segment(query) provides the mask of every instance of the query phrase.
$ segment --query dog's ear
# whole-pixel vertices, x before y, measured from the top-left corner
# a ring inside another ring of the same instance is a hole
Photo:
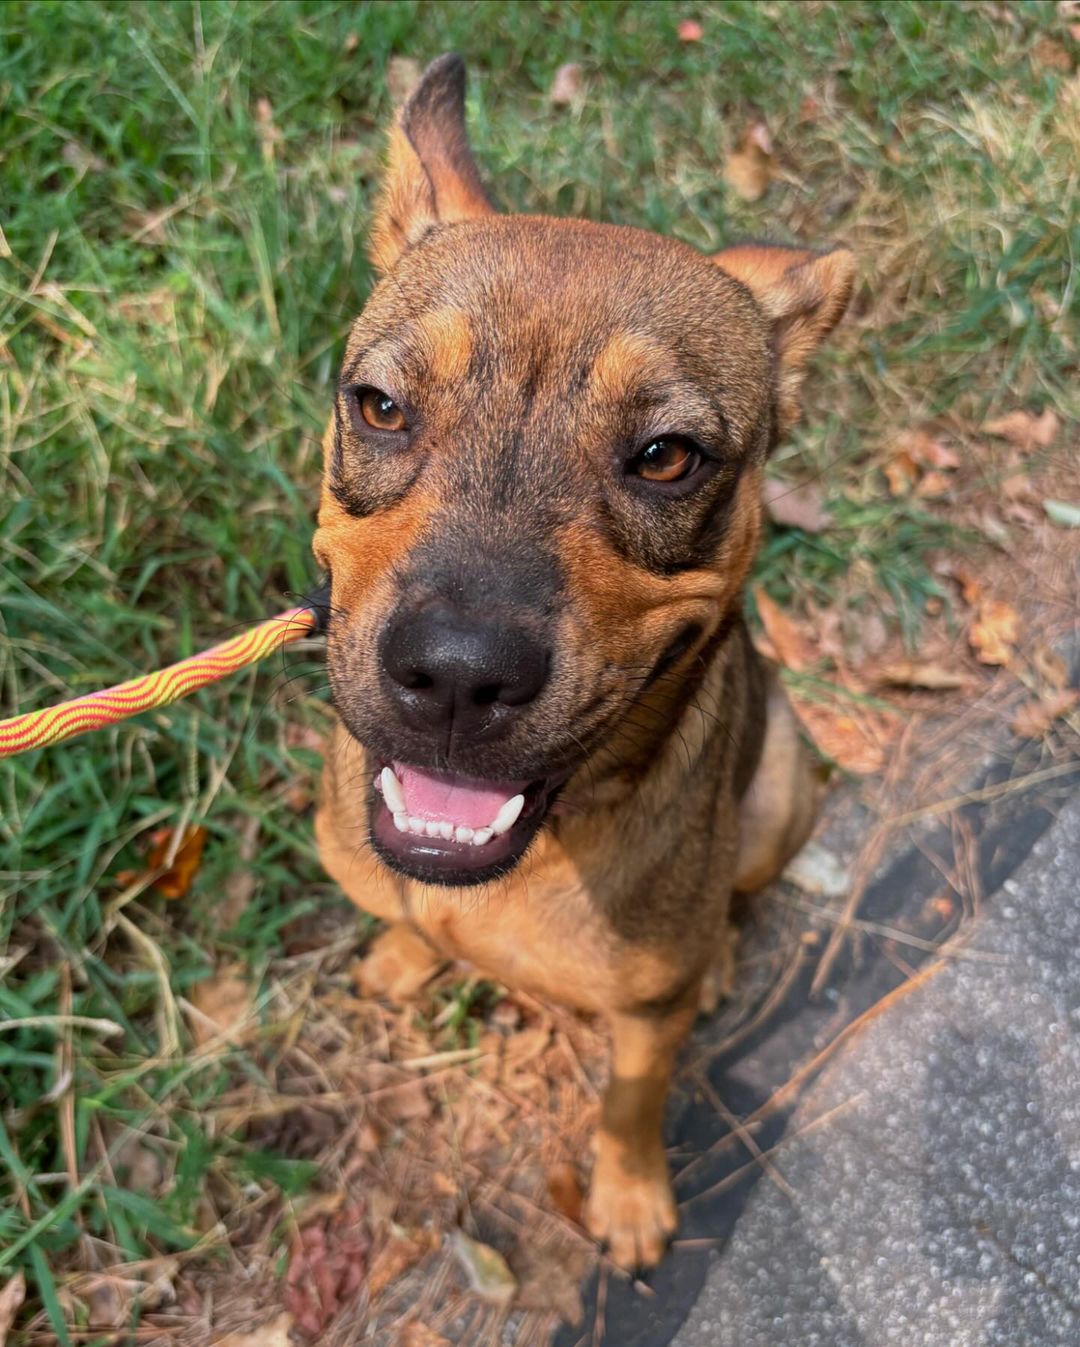
[[[445,54],[431,63],[398,113],[390,134],[389,157],[371,236],[370,255],[379,272],[388,272],[405,250],[417,242],[435,224],[453,222],[489,214],[495,210],[482,183],[468,143],[464,118],[465,65],[458,54]]]
[[[826,335],[836,326],[848,305],[857,271],[854,256],[847,248],[839,247],[824,253],[777,246],[749,244],[733,246],[713,255],[711,261],[748,288],[771,324],[778,365],[778,419],[781,434],[799,418],[800,392],[807,360]]]

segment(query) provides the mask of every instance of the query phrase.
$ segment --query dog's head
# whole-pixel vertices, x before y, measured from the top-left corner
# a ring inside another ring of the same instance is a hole
[[[736,606],[760,532],[762,467],[777,437],[796,415],[805,360],[847,306],[854,271],[852,255],[745,245],[707,259],[686,245],[639,230],[580,221],[497,214],[482,185],[466,140],[463,116],[464,69],[458,57],[443,57],[431,66],[396,121],[371,251],[381,277],[348,340],[327,448],[315,554],[332,576],[328,661],[338,711],[380,772],[370,811],[373,844],[387,864],[427,882],[469,885],[506,872],[526,850],[559,787],[614,730],[654,680],[688,667]]]

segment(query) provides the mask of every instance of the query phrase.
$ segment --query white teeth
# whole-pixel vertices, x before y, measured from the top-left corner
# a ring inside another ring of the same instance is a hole
[[[505,802],[496,815],[490,826],[491,832],[496,835],[500,835],[508,831],[517,820],[523,808],[525,802],[523,794],[517,794]]]
[[[384,767],[374,780],[375,789],[382,794],[398,831],[423,837],[434,838],[482,847],[486,845],[496,836],[506,833],[518,819],[526,801],[521,793],[513,796],[502,805],[490,825],[476,829],[444,820],[427,820],[408,814],[403,788],[392,767]]]
[[[406,811],[406,803],[403,790],[392,768],[387,766],[381,770],[380,779],[383,796],[390,811],[395,814]]]

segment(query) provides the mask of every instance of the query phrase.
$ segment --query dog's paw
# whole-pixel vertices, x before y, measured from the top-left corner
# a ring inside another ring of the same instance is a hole
[[[606,1158],[601,1144],[584,1213],[585,1225],[594,1238],[605,1244],[613,1261],[630,1273],[653,1266],[660,1262],[677,1227],[677,1213],[663,1152],[642,1170],[635,1164],[632,1170],[615,1157]]]
[[[382,997],[399,1003],[414,998],[443,964],[434,949],[410,927],[402,923],[396,923],[376,937],[365,957],[353,966],[354,981],[362,995],[369,997]]]

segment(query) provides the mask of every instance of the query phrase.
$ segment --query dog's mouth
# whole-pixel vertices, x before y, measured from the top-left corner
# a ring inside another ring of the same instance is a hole
[[[381,763],[373,783],[374,795],[371,817],[371,837],[378,855],[393,868],[423,882],[455,886],[482,884],[507,873],[520,859],[546,817],[559,786],[566,780],[567,773],[526,781],[498,781],[473,779],[447,772],[437,772],[394,761]]]

